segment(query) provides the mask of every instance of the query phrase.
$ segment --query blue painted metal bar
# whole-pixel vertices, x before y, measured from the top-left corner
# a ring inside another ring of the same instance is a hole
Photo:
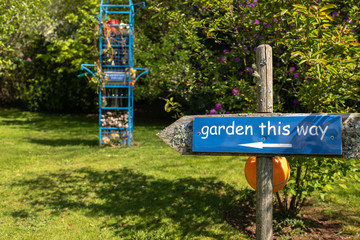
[[[102,108],[102,94],[101,87],[99,87],[99,144],[101,147],[102,143],[102,128],[101,124]]]
[[[133,107],[102,107],[103,110],[128,110]]]
[[[115,48],[116,47],[123,47],[124,49],[124,47],[128,48],[131,46],[127,45],[115,45],[113,44],[110,46]],[[103,47],[107,47],[109,45],[105,44],[104,43]],[[113,67],[114,67],[114,65],[110,65]]]
[[[108,7],[123,8],[128,8],[131,6],[129,5],[124,5],[110,4],[103,4],[102,7]]]
[[[94,64],[81,64],[81,70],[85,70],[89,72],[88,73],[92,74],[95,78],[97,76],[93,73],[94,72],[87,68],[88,67],[94,67]]]
[[[131,12],[127,11],[112,11],[106,10],[105,9],[106,13],[110,14],[108,13],[113,14],[128,14]]]
[[[112,127],[102,127],[102,129],[107,130],[126,130],[126,128],[122,128]]]
[[[133,68],[137,70],[144,71],[136,77],[135,82],[136,84],[136,82],[142,75],[147,74],[149,73],[148,69],[144,68]]]

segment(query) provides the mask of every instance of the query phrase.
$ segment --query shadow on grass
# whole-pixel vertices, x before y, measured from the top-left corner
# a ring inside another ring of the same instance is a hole
[[[32,143],[37,144],[49,146],[55,146],[53,147],[62,146],[78,146],[76,145],[88,146],[92,147],[97,146],[99,145],[98,140],[94,138],[95,139],[76,139],[72,138],[66,139],[63,138],[59,139],[54,139],[34,138],[29,138],[28,136],[27,140]]]
[[[46,131],[50,130],[54,131],[62,129],[63,130],[69,130],[73,131],[80,127],[85,128],[98,129],[98,115],[94,114],[90,115],[78,114],[70,114],[48,113],[28,112],[15,109],[0,109],[0,119],[1,117],[0,124],[9,126],[13,125],[17,125],[25,128],[29,128]],[[176,120],[162,119],[155,118],[150,115],[148,116],[134,117],[135,122],[134,124],[135,126],[144,127],[156,130],[162,129],[170,124]]]
[[[44,209],[52,209],[54,215],[59,215],[66,209],[83,212],[96,219],[103,216],[109,216],[113,219],[109,222],[103,222],[103,227],[111,228],[120,236],[128,236],[132,233],[139,231],[149,233],[167,229],[169,221],[178,234],[180,230],[182,236],[206,236],[218,239],[224,239],[224,233],[210,228],[215,224],[220,224],[226,220],[241,231],[246,232],[246,228],[252,225],[255,220],[253,192],[247,190],[237,191],[231,186],[211,178],[186,178],[171,180],[154,178],[125,168],[111,171],[102,171],[86,168],[71,172],[67,170],[56,173],[41,175],[35,178],[14,183],[14,185],[24,187],[27,196],[27,200],[32,206],[32,210],[40,212]],[[13,217],[27,215],[23,213],[13,213]]]
[[[92,146],[98,146],[98,116],[96,115],[65,114],[45,113],[37,113],[22,111],[15,109],[0,109],[0,125],[28,130],[34,130],[39,132],[31,133],[34,135],[26,137],[28,141],[37,144],[52,146],[81,145]],[[154,119],[151,117],[146,117],[142,116],[141,118],[135,118],[135,131],[134,136],[135,140],[142,144],[145,142],[152,142],[148,139],[153,139],[155,135],[169,124],[165,119],[162,123],[160,119]]]
[[[86,115],[72,114],[43,113],[38,113],[22,111],[14,109],[0,109],[0,118],[3,118],[0,121],[1,124],[7,126],[17,126],[28,129],[32,129],[42,131],[47,131],[78,132],[80,133],[85,131],[92,130],[92,129],[96,130],[98,121],[97,116],[89,117],[84,116]]]

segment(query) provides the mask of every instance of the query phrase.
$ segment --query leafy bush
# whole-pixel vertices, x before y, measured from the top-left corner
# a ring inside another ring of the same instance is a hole
[[[151,78],[157,78],[165,88],[158,88],[159,92],[181,103],[184,113],[207,113],[211,114],[231,112],[255,112],[255,84],[253,77],[256,47],[261,44],[269,44],[273,47],[274,71],[274,110],[284,112],[359,112],[359,88],[360,84],[359,63],[360,50],[359,45],[359,3],[354,1],[270,1],[232,1],[191,0],[184,3],[154,1],[149,10],[157,13],[153,16],[163,28],[165,34],[156,36],[156,42],[161,45],[155,49],[167,48],[158,55],[155,51],[148,55],[143,50],[142,61],[147,61],[147,66],[151,69],[151,59],[155,56],[160,58],[155,60],[167,63],[163,69],[155,69]],[[348,173],[353,167],[354,162],[340,159],[324,159],[320,160],[301,158],[289,158],[294,178],[281,194],[277,195],[278,203],[288,215],[296,215],[310,195],[316,191],[323,191],[327,184]],[[181,41],[165,41],[170,37],[181,38]],[[184,52],[185,58],[178,57],[177,52]],[[174,49],[175,54],[168,54],[169,49]],[[176,78],[170,78],[172,70]],[[174,67],[170,62],[177,62]]]
[[[193,0],[185,2],[152,1],[146,16],[147,20],[144,29],[161,29],[160,33],[156,33],[152,40],[153,31],[142,31],[138,42],[146,39],[146,44],[140,44],[140,61],[151,69],[151,75],[141,88],[150,89],[147,95],[153,95],[152,89],[164,97],[172,96],[184,106],[183,111],[193,113],[210,112],[218,102],[223,105],[222,112],[250,112],[255,111],[255,92],[252,74],[255,60],[255,50],[258,45],[266,43],[273,47],[274,59],[274,89],[275,111],[291,112],[299,110],[310,112],[330,111],[334,112],[359,111],[358,96],[359,76],[357,71],[359,64],[359,50],[357,22],[359,21],[358,4],[354,1],[316,1],[261,1],[237,1],[229,0],[218,2],[202,0]],[[149,87],[151,80],[157,87]],[[144,92],[138,96],[147,96]]]
[[[1,27],[5,34],[0,34],[0,45],[3,51],[3,58],[0,62],[1,73],[0,80],[2,91],[0,95],[3,103],[10,103],[19,98],[27,108],[33,110],[64,111],[93,111],[97,100],[95,91],[88,83],[86,79],[77,79],[80,64],[84,62],[93,62],[96,52],[94,44],[94,28],[96,21],[93,16],[97,10],[98,5],[89,0],[63,1],[35,0],[37,1],[14,1],[1,3],[0,8],[4,14],[0,17],[3,23]]]

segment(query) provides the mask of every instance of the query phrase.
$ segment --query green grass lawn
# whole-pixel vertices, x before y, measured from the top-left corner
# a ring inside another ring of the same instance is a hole
[[[98,126],[96,117],[88,118],[81,115],[69,115],[34,113],[15,110],[0,109],[0,239],[169,239],[248,239],[245,234],[233,227],[226,220],[228,215],[241,217],[252,208],[252,195],[246,182],[243,171],[246,157],[181,156],[161,141],[156,135],[166,125],[135,119],[134,142],[132,148],[99,148],[98,143]],[[335,216],[350,203],[352,217],[339,216],[349,234],[359,234],[360,197],[359,184],[354,182],[345,193],[340,190],[331,192],[328,202],[318,202],[324,209],[330,206],[326,215]],[[255,219],[247,219],[243,224],[250,224]]]

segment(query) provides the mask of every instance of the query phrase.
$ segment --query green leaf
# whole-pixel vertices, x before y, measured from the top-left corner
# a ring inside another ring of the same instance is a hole
[[[348,188],[345,184],[338,184],[341,188],[345,189],[349,189]]]
[[[326,68],[327,69],[332,73],[334,74],[338,74],[338,72],[333,66],[329,65],[327,65]]]
[[[285,9],[281,11],[281,16],[282,16],[288,12],[288,9]]]
[[[298,56],[305,57],[305,54],[303,52],[297,51],[296,52],[292,52],[291,55],[290,59],[296,58]]]
[[[317,63],[325,64],[326,66],[327,62],[325,59],[321,58],[322,59],[313,59],[312,61],[316,62]]]
[[[306,10],[307,8],[305,6],[298,4],[294,4],[293,7]]]
[[[328,4],[330,5],[327,5],[321,8],[320,11],[321,12],[323,12],[327,10],[337,8],[337,6],[333,4]]]

